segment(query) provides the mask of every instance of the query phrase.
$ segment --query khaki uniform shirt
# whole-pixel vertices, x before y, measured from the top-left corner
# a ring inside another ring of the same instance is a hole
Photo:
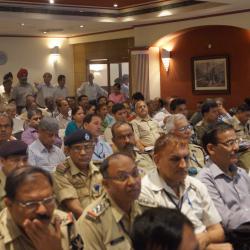
[[[216,209],[212,200],[205,185],[195,178],[188,176],[185,179],[184,183],[180,187],[180,197],[178,197],[171,187],[159,176],[157,169],[155,169],[145,176],[142,180],[142,188],[141,193],[139,199],[139,204],[145,208],[150,207],[161,206],[171,208],[178,208],[182,213],[186,215],[193,224],[195,228],[195,233],[200,233],[205,231],[207,227],[217,224],[221,222],[221,217]]]
[[[36,249],[33,245],[31,240],[22,232],[13,220],[6,207],[0,214],[0,250],[34,250]],[[75,224],[72,215],[63,212],[59,210],[55,210],[54,215],[51,222],[49,227],[52,231],[54,227],[53,222],[56,216],[61,219],[61,227],[60,225],[61,233],[61,244],[63,250],[70,250],[68,249],[77,250],[83,250],[83,242],[80,236],[76,230]],[[44,249],[46,249],[46,242],[44,242]]]
[[[152,119],[149,117],[143,119],[137,116],[134,120],[131,121],[135,135],[142,143],[145,146],[153,146],[155,142],[158,138],[160,135],[161,130],[157,122]]]
[[[214,123],[208,123],[203,120],[201,120],[201,121],[197,123],[194,130],[197,137],[197,142],[198,140],[199,145],[202,145],[202,138],[205,133],[206,132],[213,127]]]
[[[247,127],[242,124],[241,123],[236,116],[233,116],[232,121],[231,119],[231,124],[234,128],[237,136],[237,138],[245,140],[249,140],[250,139],[250,135],[248,130]]]
[[[2,170],[0,170],[0,212],[5,206],[4,202],[3,200],[5,196],[5,187],[6,177]]]
[[[78,168],[76,167],[71,158],[67,158],[63,166],[58,166],[54,174],[55,186],[55,191],[57,200],[61,203],[63,201],[67,199],[78,199],[83,207],[84,208],[89,205],[91,201],[95,199],[101,195],[103,191],[102,182],[102,176],[97,167],[92,163],[90,163],[89,171],[88,176],[85,176],[83,172]]]
[[[204,167],[206,163],[206,159],[205,154],[203,148],[197,145],[193,144],[189,144],[189,157],[190,155],[189,162],[189,167],[194,167],[197,171],[197,173]]]
[[[85,250],[128,250],[132,249],[130,237],[131,227],[135,217],[142,212],[141,211],[137,203],[133,204],[130,216],[127,215],[121,210],[106,192],[104,195],[87,207],[77,222],[77,226],[80,234],[84,239],[84,244]]]
[[[144,175],[150,171],[151,170],[155,168],[156,168],[156,166],[150,155],[145,153],[136,152],[136,154],[135,161],[138,162],[138,167],[142,170],[144,174],[142,175]]]

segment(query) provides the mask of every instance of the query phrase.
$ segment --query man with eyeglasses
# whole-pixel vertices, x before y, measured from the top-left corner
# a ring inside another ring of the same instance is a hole
[[[203,136],[203,145],[210,157],[205,168],[200,171],[198,177],[207,187],[209,193],[214,203],[222,218],[222,224],[226,230],[234,230],[241,227],[242,224],[248,222],[248,236],[250,232],[250,176],[241,168],[237,167],[239,143],[234,128],[230,125],[221,123],[217,125],[209,131]],[[247,249],[242,247],[241,249]]]
[[[142,188],[139,200],[140,205],[145,208],[160,206],[177,209],[187,216],[194,226],[197,239],[199,243],[200,250],[221,250],[232,249],[230,244],[226,243],[222,243],[225,239],[223,228],[220,223],[221,219],[208,193],[206,186],[194,177],[187,176],[188,170],[189,154],[188,141],[182,138],[172,134],[163,135],[157,139],[154,149],[154,160],[157,166],[157,168],[146,175],[142,180]]]
[[[54,174],[55,186],[55,191],[57,199],[61,205],[64,209],[72,212],[77,219],[82,213],[84,208],[92,201],[101,195],[103,191],[102,184],[102,176],[97,167],[93,164],[91,160],[95,145],[94,140],[92,136],[88,131],[84,130],[78,130],[65,138],[64,143],[65,147],[65,151],[68,156],[64,163],[57,166],[56,170]]]
[[[132,249],[132,246],[130,236],[132,224],[136,215],[140,214],[140,209],[138,205],[135,201],[138,197],[140,192],[141,182],[139,172],[135,162],[130,156],[120,153],[115,153],[103,161],[100,170],[103,176],[103,183],[106,190],[105,194],[86,208],[77,222],[81,237],[84,237],[84,245],[86,250],[99,250],[114,249],[119,250]]]
[[[17,250],[66,250],[70,249],[79,250],[83,250],[83,242],[80,236],[77,232],[72,215],[55,209],[56,205],[55,198],[53,192],[53,184],[52,179],[49,173],[41,168],[33,167],[25,167],[27,168],[18,169],[12,172],[7,178],[5,187],[6,195],[5,201],[6,207],[0,214],[0,250],[8,250],[12,249]]]
[[[0,211],[5,206],[3,200],[5,196],[5,192],[4,188],[6,180],[7,175],[8,175],[14,170],[26,166],[27,162],[27,145],[23,142],[19,140],[15,140],[13,141],[9,141],[3,142],[0,146],[0,161],[2,168],[1,166],[0,175]]]
[[[186,117],[182,114],[176,114],[169,116],[164,130],[166,134],[171,133],[175,134],[176,136],[180,136],[180,137],[189,141],[189,163],[188,174],[192,176],[196,176],[200,170],[204,167],[206,162],[206,158],[205,153],[202,147],[191,142],[192,130],[193,128],[189,123]]]

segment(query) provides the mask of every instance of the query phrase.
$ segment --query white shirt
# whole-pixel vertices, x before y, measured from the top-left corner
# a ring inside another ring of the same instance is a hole
[[[180,187],[180,198],[176,195],[172,188],[168,186],[166,182],[159,176],[157,169],[154,169],[146,175],[142,180],[142,188],[141,193],[139,199],[139,203],[143,206],[147,206],[147,201],[155,202],[155,206],[161,206],[165,207],[174,208],[179,205],[181,212],[187,216],[193,224],[195,228],[195,233],[200,233],[205,231],[207,227],[221,222],[221,217],[216,209],[212,200],[208,193],[206,186],[198,180],[192,177],[187,176],[184,182],[183,186]]]

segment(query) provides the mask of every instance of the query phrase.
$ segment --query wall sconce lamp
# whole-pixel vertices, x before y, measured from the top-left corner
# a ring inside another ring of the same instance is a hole
[[[56,46],[52,48],[51,47],[50,54],[52,55],[56,55],[57,57],[60,53],[59,52],[59,48],[60,47]]]
[[[169,68],[171,55],[170,56],[170,51],[166,51],[168,50],[162,48],[161,51],[161,58],[165,69],[168,73]]]

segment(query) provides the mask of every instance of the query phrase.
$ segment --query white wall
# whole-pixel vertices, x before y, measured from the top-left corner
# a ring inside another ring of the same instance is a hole
[[[57,83],[57,77],[60,73],[66,75],[67,84],[71,95],[74,91],[74,83],[73,60],[73,53],[72,46],[69,44],[68,39],[52,38],[26,38],[4,37],[0,37],[0,51],[7,53],[8,59],[7,63],[3,65],[0,65],[0,83],[2,83],[2,78],[4,74],[10,71],[14,74],[14,83],[17,83],[16,75],[19,69],[23,67],[27,69],[29,73],[28,78],[29,83],[40,82],[43,80],[42,76],[44,72],[51,72],[53,76],[52,82],[55,84]],[[60,54],[58,58],[57,62],[53,63],[50,53],[50,48],[55,46],[59,46],[59,50]]]

